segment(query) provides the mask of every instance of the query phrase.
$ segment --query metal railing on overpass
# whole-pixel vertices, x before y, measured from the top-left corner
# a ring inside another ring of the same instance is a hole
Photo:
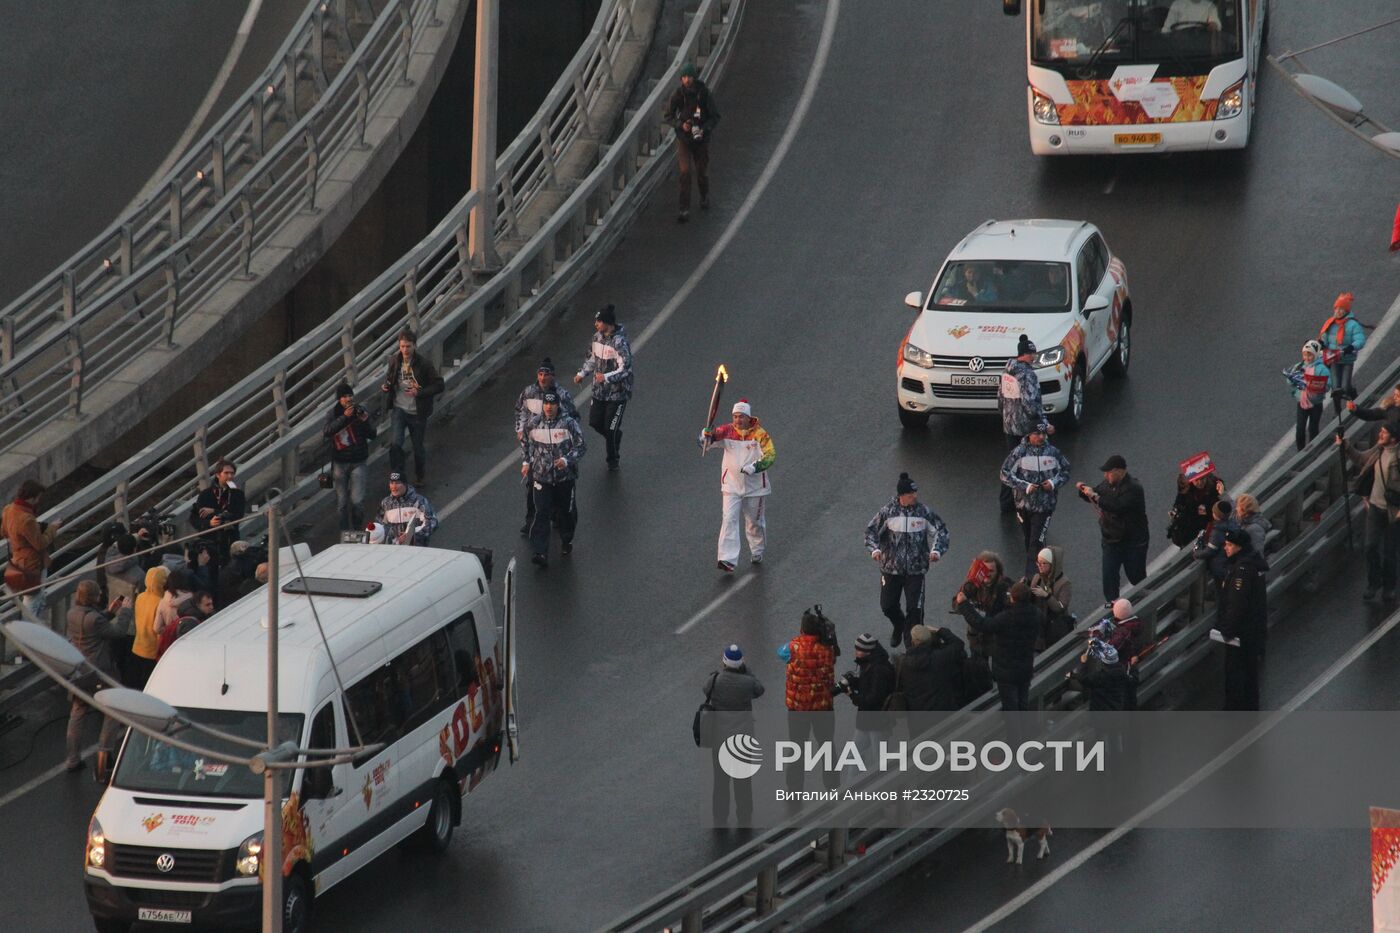
[[[8,450],[60,417],[81,417],[84,401],[110,381],[140,353],[154,346],[173,347],[176,328],[231,279],[249,279],[253,256],[273,242],[292,216],[317,210],[318,185],[350,151],[364,148],[366,129],[389,90],[408,80],[409,63],[427,27],[439,25],[436,0],[393,0],[376,14],[368,0],[321,0],[308,6],[279,54],[279,59],[165,179],[159,191],[0,313],[0,452]]]
[[[847,830],[817,827],[798,818],[767,831],[603,928],[611,933],[651,933],[664,929],[698,933],[703,930],[755,931],[807,929],[847,909],[893,877],[918,863],[971,824],[991,825],[990,816],[1007,798],[974,792],[972,805],[949,805],[931,810],[916,826],[871,833],[860,857],[847,856]],[[1268,543],[1268,592],[1272,601],[1318,569],[1319,559],[1350,542],[1347,511],[1365,509],[1360,497],[1345,495],[1347,479],[1329,431],[1276,465],[1251,489],[1273,526]],[[1150,704],[1180,675],[1201,661],[1213,648],[1209,636],[1216,614],[1205,569],[1185,548],[1128,593],[1140,618],[1163,643],[1140,665],[1139,703]],[[1078,665],[1087,629],[1104,616],[1102,608],[1037,659],[1029,693],[1033,707],[1052,708],[1066,698],[1066,675]],[[1363,392],[1359,404],[1377,406],[1400,380],[1399,359]],[[832,813],[832,824],[857,827],[874,805],[854,800]],[[919,739],[966,738],[979,722],[956,719]],[[964,709],[982,713],[999,707],[995,693],[987,693]],[[874,775],[860,786],[874,790],[898,780],[899,775]],[[1345,430],[1352,440],[1367,430],[1366,423],[1354,420]]]
[[[592,30],[532,120],[497,162],[501,230],[518,231],[532,199],[569,184],[573,191],[486,282],[477,281],[467,246],[468,218],[481,193],[470,191],[425,239],[314,330],[129,459],[44,514],[65,516],[63,543],[54,551],[56,563],[68,570],[86,566],[95,556],[103,527],[114,519],[125,523],[148,509],[183,517],[197,492],[209,483],[209,463],[218,456],[236,461],[249,502],[275,491],[287,509],[300,509],[318,500],[317,468],[323,461],[322,423],[335,383],[348,378],[360,399],[377,398],[382,367],[401,327],[417,330],[420,350],[439,359],[459,351],[464,357],[443,372],[448,386],[440,405],[470,393],[493,375],[538,330],[603,259],[670,163],[669,129],[657,117],[684,61],[700,59],[707,80],[718,74],[731,44],[744,0],[701,0],[666,74],[609,145],[595,139],[601,154],[585,176],[571,181],[560,170],[571,158],[567,143],[599,133],[600,101],[610,93],[619,107],[626,93],[612,73],[624,43],[646,44],[632,34],[634,10],[643,0],[605,0]],[[244,524],[245,538],[260,531],[256,518]]]

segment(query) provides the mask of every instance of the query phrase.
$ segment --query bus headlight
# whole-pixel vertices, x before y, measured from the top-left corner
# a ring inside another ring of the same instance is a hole
[[[1063,361],[1065,354],[1064,346],[1055,346],[1041,352],[1036,358],[1033,367],[1039,369],[1052,367]]]
[[[90,822],[88,830],[86,848],[86,865],[93,868],[100,869],[105,866],[105,836],[98,820],[94,817]]]
[[[1214,119],[1226,119],[1238,116],[1243,108],[1243,91],[1244,81],[1242,80],[1228,88],[1220,95]]]
[[[240,846],[235,864],[238,874],[245,877],[258,876],[263,838],[262,832],[258,832],[247,839]]]
[[[1032,111],[1035,118],[1040,124],[1056,125],[1060,123],[1056,106],[1053,100],[1049,97],[1032,87]]]
[[[934,368],[934,362],[932,354],[910,343],[906,343],[904,348],[903,357],[905,361],[922,368],[926,369],[930,369]]]

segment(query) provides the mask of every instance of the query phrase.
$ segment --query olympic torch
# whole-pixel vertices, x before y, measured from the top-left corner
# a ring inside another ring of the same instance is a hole
[[[725,365],[721,364],[717,368],[712,395],[710,400],[705,431],[707,433],[713,430],[714,423],[719,409],[723,388],[729,378]],[[702,447],[702,457],[708,452],[709,446],[708,441]]]

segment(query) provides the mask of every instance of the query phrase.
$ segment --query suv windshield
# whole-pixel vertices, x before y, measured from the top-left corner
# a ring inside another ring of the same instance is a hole
[[[929,303],[930,309],[969,311],[995,311],[1020,313],[1065,312],[1070,310],[1069,268],[1066,263],[1030,261],[981,260],[948,263]]]
[[[1093,73],[1101,65],[1111,70],[1123,64],[1158,64],[1157,77],[1204,74],[1217,64],[1241,57],[1240,0],[1032,0],[1032,57],[1036,64],[1056,68],[1081,79],[1107,76]]]
[[[125,744],[112,782],[113,786],[130,791],[202,796],[259,798],[263,795],[263,779],[245,767],[199,756],[133,731]],[[191,720],[228,733],[260,742],[266,742],[267,718],[266,712],[181,709],[182,713]],[[203,747],[241,757],[250,757],[255,751],[188,728],[180,735],[180,739]],[[280,714],[280,740],[299,742],[303,719],[301,714]]]

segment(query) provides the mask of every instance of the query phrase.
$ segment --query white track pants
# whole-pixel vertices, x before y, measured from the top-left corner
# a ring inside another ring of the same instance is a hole
[[[722,521],[718,545],[718,560],[733,564],[737,562],[740,552],[740,516],[742,511],[743,520],[751,558],[757,560],[763,558],[766,542],[766,496],[742,496],[723,493]]]

